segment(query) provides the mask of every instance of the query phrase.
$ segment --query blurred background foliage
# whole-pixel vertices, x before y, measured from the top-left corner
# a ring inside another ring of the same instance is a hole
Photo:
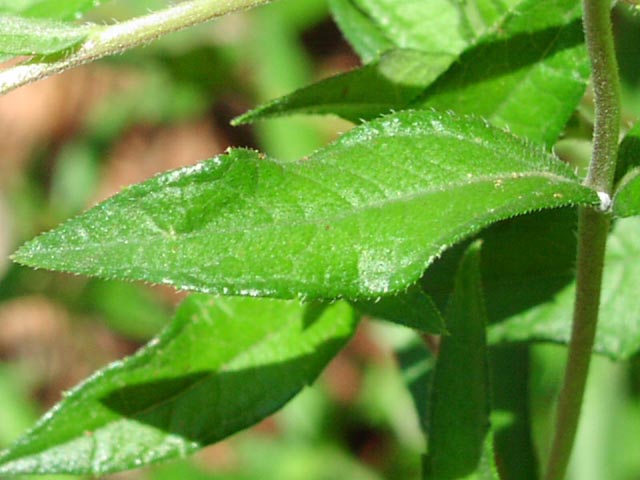
[[[166,323],[183,295],[166,288],[152,288],[139,284],[101,281],[27,269],[11,264],[7,257],[19,244],[131,184],[165,170],[191,164],[235,146],[252,146],[283,160],[299,159],[351,126],[334,118],[286,118],[261,123],[253,127],[230,128],[229,120],[261,102],[280,96],[308,83],[357,66],[358,61],[331,20],[325,0],[281,0],[275,4],[176,34],[149,45],[23,88],[0,99],[0,349],[0,447],[6,446],[26,429],[69,388],[106,363],[134,352]],[[350,346],[332,362],[320,380],[274,417],[189,459],[107,477],[111,479],[260,480],[419,479],[419,454],[425,452],[417,412],[406,389],[394,350],[406,356],[417,345],[412,331],[385,324],[364,322]],[[640,480],[640,356],[624,365],[597,358],[591,376],[578,444],[571,468],[571,478],[583,480]],[[530,348],[530,394],[536,443],[543,457],[550,433],[552,403],[563,372],[564,347],[541,345]],[[623,83],[625,128],[640,116],[640,15],[620,4],[614,14]],[[557,149],[568,157],[588,158],[592,111],[588,94]],[[102,22],[127,18],[167,4],[161,0],[109,1],[91,14],[90,21]]]

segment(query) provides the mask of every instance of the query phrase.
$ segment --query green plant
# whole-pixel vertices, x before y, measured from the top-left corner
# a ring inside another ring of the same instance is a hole
[[[190,453],[253,424],[277,410],[314,379],[350,338],[363,314],[412,327],[426,339],[431,351],[415,346],[423,372],[409,384],[430,446],[424,461],[425,478],[538,478],[538,466],[526,420],[526,378],[508,371],[526,356],[526,343],[543,340],[569,344],[569,357],[546,479],[564,478],[575,434],[592,350],[622,360],[640,350],[635,290],[639,201],[640,123],[631,129],[618,147],[621,103],[608,0],[538,0],[395,2],[388,0],[331,0],[333,16],[366,65],[265,104],[234,120],[237,124],[295,113],[332,113],[359,124],[336,141],[298,162],[280,162],[250,150],[236,149],[198,165],[165,173],[132,187],[23,246],[12,258],[25,265],[121,280],[140,280],[195,291],[179,308],[171,325],[137,354],[99,372],[72,391],[24,437],[0,455],[0,474],[60,473],[103,474]],[[0,72],[0,91],[8,90],[221,15],[262,4],[268,0],[190,0],[140,18],[106,27],[67,21],[95,6],[95,1],[31,0],[14,4],[0,1],[0,49],[6,56],[31,55],[33,59]],[[589,166],[559,160],[552,152],[569,121],[578,126],[585,120],[578,108],[590,75],[591,61],[595,99],[594,152]],[[509,413],[506,422],[490,416],[492,409]],[[598,311],[607,323],[595,335]]]

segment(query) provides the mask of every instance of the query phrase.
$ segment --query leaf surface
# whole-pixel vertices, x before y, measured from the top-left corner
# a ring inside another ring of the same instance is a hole
[[[397,47],[432,52],[445,53],[456,56],[483,34],[495,28],[503,17],[521,2],[521,0],[474,0],[462,3],[455,0],[433,0],[426,2],[419,0],[409,0],[398,3],[394,0],[353,0],[354,5],[367,15],[371,20]]]
[[[15,55],[51,54],[72,47],[82,41],[90,31],[92,27],[80,26],[55,20],[41,19],[30,19],[19,16],[7,14],[0,14],[0,52]]]
[[[480,253],[479,244],[473,244],[463,258],[456,278],[455,285],[447,312],[447,325],[450,335],[443,336],[434,372],[431,393],[429,424],[429,451],[426,463],[426,478],[434,480],[444,480],[464,478],[493,478],[483,460],[485,445],[489,436],[489,415],[490,411],[488,365],[486,337],[486,313],[484,307],[480,277]]]
[[[640,167],[640,120],[628,131],[620,145],[618,155],[618,159],[616,167],[616,181],[618,181],[633,168]]]
[[[637,122],[633,127],[625,136],[619,147],[617,167],[616,168],[616,180],[617,184],[613,201],[613,213],[620,217],[634,216],[640,214],[640,122]]]
[[[244,150],[235,150],[193,167],[169,172],[127,189],[80,216],[24,245],[13,258],[26,265],[112,278],[135,279],[175,285],[180,288],[228,294],[320,298],[373,298],[402,290],[416,282],[428,265],[448,246],[494,222],[533,210],[575,204],[599,204],[596,192],[581,185],[568,166],[541,150],[481,121],[440,113],[406,111],[360,126],[308,158],[294,163],[281,163]]]
[[[619,217],[627,217],[640,215],[640,168],[636,167],[628,172],[621,180],[613,200],[613,213]]]
[[[71,392],[29,432],[0,456],[0,475],[36,473],[65,473],[97,475],[137,467],[163,459],[185,455],[228,436],[257,422],[277,410],[314,379],[351,336],[357,322],[350,307],[342,301],[327,307],[264,299],[223,298],[195,295],[188,298],[180,307],[173,322],[163,333],[134,356],[103,369]]]
[[[347,39],[363,62],[367,63],[373,60],[386,51],[394,48],[394,44],[375,23],[350,0],[330,0],[329,3],[333,17]]]

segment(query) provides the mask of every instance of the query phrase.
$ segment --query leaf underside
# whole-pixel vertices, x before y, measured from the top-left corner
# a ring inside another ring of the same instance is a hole
[[[24,245],[13,258],[26,265],[111,278],[141,280],[214,293],[291,298],[373,298],[400,291],[415,283],[430,263],[447,247],[496,221],[535,210],[575,204],[598,204],[597,194],[581,185],[567,166],[541,150],[479,120],[432,112],[402,112],[358,127],[305,160],[283,164],[246,150],[235,150],[198,165],[162,174],[148,181],[129,188],[82,215]]]
[[[178,310],[174,321],[161,335],[132,357],[103,369],[72,391],[29,432],[0,456],[0,475],[45,473],[100,474],[134,468],[161,460],[185,455],[228,436],[257,422],[281,407],[305,386],[314,381],[326,364],[344,345],[356,327],[355,315],[347,303],[338,302],[328,307],[265,299],[235,298],[216,298],[200,294],[189,297]]]

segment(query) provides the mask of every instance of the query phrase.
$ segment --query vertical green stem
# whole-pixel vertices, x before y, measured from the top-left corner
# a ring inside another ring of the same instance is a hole
[[[546,474],[546,480],[562,480],[565,475],[576,434],[597,325],[606,242],[610,221],[606,212],[581,207],[579,215],[577,266],[577,285],[572,330],[565,376],[558,403],[555,433]],[[619,79],[610,18],[611,0],[583,0],[585,37],[592,65],[596,113],[594,133],[594,152],[585,184],[599,192],[605,210],[612,191],[615,172],[619,133],[620,109]]]

